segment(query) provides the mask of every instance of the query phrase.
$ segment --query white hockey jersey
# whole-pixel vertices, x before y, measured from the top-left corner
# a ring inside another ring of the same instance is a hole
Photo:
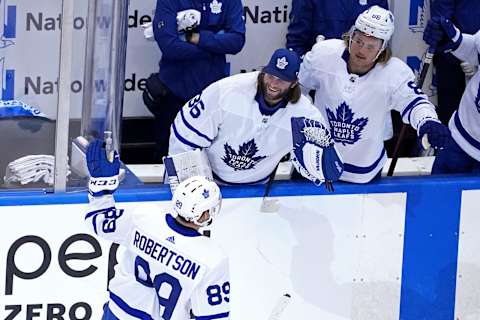
[[[397,58],[392,58],[385,64],[377,64],[367,74],[360,76],[349,73],[347,69],[348,53],[343,40],[332,39],[318,43],[306,55],[300,68],[299,79],[300,83],[307,88],[316,90],[315,105],[329,122],[338,151],[344,162],[344,171],[340,180],[358,183],[365,183],[373,179],[382,168],[387,158],[383,142],[385,123],[387,117],[392,109],[398,110],[401,114],[404,122],[409,123],[416,129],[429,118],[438,119],[433,105],[428,101],[428,97],[415,85],[414,75],[407,65]]]
[[[117,318],[123,320],[136,320],[140,319],[157,320],[190,320],[190,309],[197,319],[229,319],[229,295],[230,291],[228,259],[222,250],[210,239],[201,235],[195,230],[182,226],[169,214],[164,214],[154,205],[140,211],[126,212],[122,209],[115,208],[113,196],[109,195],[98,198],[90,197],[90,204],[85,219],[87,226],[97,235],[122,245],[127,248],[115,268],[115,274],[109,285],[109,298],[108,307]]]
[[[318,121],[324,125],[327,125],[321,114],[306,97],[302,96],[298,102],[294,104],[288,103],[285,108],[280,108],[271,115],[267,115],[261,112],[259,104],[255,99],[257,91],[257,79],[259,72],[253,72],[232,76],[218,81],[210,85],[200,94],[190,100],[181,110],[172,125],[169,146],[169,154],[172,155],[198,148],[205,148],[216,180],[221,183],[228,184],[265,183],[283,156],[289,153],[293,148],[291,124],[291,117],[304,117]]]
[[[480,162],[480,72],[477,72],[470,80],[467,85],[459,106],[458,110],[454,112],[449,122],[449,128],[452,134],[452,137],[461,148],[464,151],[470,156]],[[473,65],[479,65],[480,43],[480,31],[473,35],[463,34],[463,40],[460,46],[453,54],[463,61],[466,61]]]

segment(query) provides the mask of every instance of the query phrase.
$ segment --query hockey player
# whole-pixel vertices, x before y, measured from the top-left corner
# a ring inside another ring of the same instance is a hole
[[[450,119],[449,124],[452,136],[445,148],[438,153],[432,168],[432,174],[451,173],[480,173],[480,74],[478,70],[468,84],[460,102],[459,109],[455,111]],[[467,34],[462,34],[458,28],[449,20],[443,17],[436,17],[431,19],[428,23],[424,33],[424,40],[431,46],[436,48],[436,52],[451,52],[458,58],[469,63],[474,66],[479,66],[480,42],[480,31],[473,35]]]
[[[91,143],[87,150],[87,164],[91,176],[89,183],[90,203],[85,219],[87,225],[96,235],[124,246],[126,251],[115,268],[115,274],[109,285],[109,300],[104,309],[104,320],[150,319],[155,320],[187,320],[192,313],[195,319],[229,319],[229,295],[230,289],[228,260],[222,250],[208,238],[200,233],[201,229],[211,223],[220,210],[221,198],[220,190],[216,184],[200,176],[190,178],[181,183],[177,188],[172,199],[172,214],[159,212],[158,207],[145,208],[136,212],[130,212],[117,208],[112,194],[118,186],[119,160],[116,154],[112,163],[108,162],[102,142],[97,140]]]
[[[409,123],[416,129],[420,137],[426,134],[431,145],[435,148],[443,148],[449,135],[448,129],[439,122],[435,109],[421,89],[415,86],[414,75],[407,65],[399,59],[392,57],[388,44],[394,30],[394,18],[391,12],[378,6],[374,6],[359,15],[353,27],[343,40],[331,39],[316,44],[311,51],[307,53],[300,68],[299,81],[307,90],[316,89],[315,104],[328,120],[338,150],[344,162],[344,171],[340,180],[358,183],[367,183],[380,174],[387,158],[383,142],[383,133],[386,119],[392,109],[398,110],[404,122]]]
[[[297,78],[300,62],[299,56],[295,52],[285,49],[277,49],[268,63],[261,71],[235,75],[218,81],[209,86],[200,94],[191,99],[180,111],[171,128],[171,133],[169,154],[173,155],[195,149],[205,149],[213,171],[214,178],[219,182],[225,184],[246,184],[265,183],[283,156],[292,151],[292,162],[301,174],[318,184],[326,180],[331,181],[337,180],[342,171],[343,165],[336,152],[328,129],[320,112],[302,95],[298,85]]]

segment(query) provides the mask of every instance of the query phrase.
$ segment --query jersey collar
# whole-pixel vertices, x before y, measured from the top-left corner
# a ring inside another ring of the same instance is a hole
[[[184,236],[189,237],[194,237],[201,236],[201,234],[197,231],[193,229],[189,228],[186,227],[177,222],[175,218],[170,214],[166,214],[166,222],[169,227],[176,232]]]

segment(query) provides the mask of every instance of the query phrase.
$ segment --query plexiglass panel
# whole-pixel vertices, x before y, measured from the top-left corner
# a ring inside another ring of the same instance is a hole
[[[119,144],[119,126],[122,110],[128,1],[98,0],[75,1],[71,0],[0,0],[0,70],[1,74],[0,127],[0,189],[35,188],[53,188],[55,159],[68,162],[67,185],[71,187],[86,186],[86,167],[81,153],[75,153],[73,140],[80,135],[87,139],[104,138],[104,131],[111,131],[115,149]],[[68,138],[66,132],[58,132],[66,137],[65,142],[56,135],[56,126],[62,119],[68,122]],[[69,17],[63,21],[62,11],[69,5],[73,8]],[[59,95],[62,87],[66,89],[60,100],[60,105],[66,108],[58,115]],[[62,40],[62,22],[66,23],[68,38]],[[55,144],[56,139],[61,142],[60,146]]]
[[[45,188],[53,186],[53,174],[55,133],[55,122],[57,110],[60,40],[60,20],[61,0],[54,6],[50,0],[25,1],[0,0],[0,52],[1,90],[0,113],[0,166],[1,188]]]

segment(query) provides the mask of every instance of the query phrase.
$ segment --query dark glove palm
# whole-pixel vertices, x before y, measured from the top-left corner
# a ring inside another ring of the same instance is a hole
[[[429,20],[426,27],[424,31],[423,40],[430,46],[436,49],[437,52],[447,52],[455,50],[458,48],[462,40],[462,35],[460,32],[450,20],[443,17],[434,17]]]
[[[119,174],[120,164],[118,153],[115,150],[113,160],[112,162],[108,161],[104,144],[104,142],[100,140],[93,140],[89,145],[87,149],[86,156],[88,169],[91,177],[97,178],[100,177],[110,177],[115,176]]]

